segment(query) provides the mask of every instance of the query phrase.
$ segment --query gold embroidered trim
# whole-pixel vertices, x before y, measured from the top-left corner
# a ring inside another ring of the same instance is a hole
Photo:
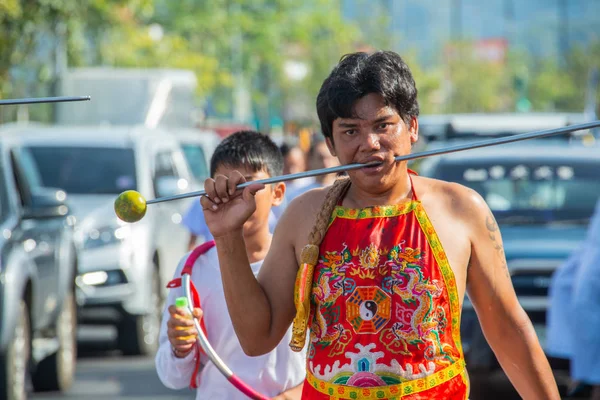
[[[352,208],[348,208],[341,206],[336,206],[333,213],[333,217],[352,219],[377,218],[378,217],[393,217],[408,213],[416,208],[419,203],[415,201],[411,201],[401,204],[381,206],[375,206],[358,209]]]
[[[463,353],[460,332],[460,306],[454,273],[449,263],[445,252],[437,234],[422,204],[419,202],[415,212],[416,217],[426,237],[430,247],[441,271],[444,279],[450,302],[450,307],[452,322],[452,336],[462,359]]]
[[[320,393],[330,396],[330,400],[347,399],[364,399],[366,400],[375,399],[399,400],[403,397],[427,390],[449,381],[454,378],[463,379],[462,374],[465,369],[465,363],[463,359],[460,359],[451,365],[443,369],[425,377],[400,383],[401,384],[368,388],[362,388],[330,383],[317,378],[308,370],[306,379],[308,384]]]

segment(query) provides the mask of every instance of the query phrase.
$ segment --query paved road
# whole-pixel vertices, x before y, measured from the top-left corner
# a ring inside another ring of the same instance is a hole
[[[114,350],[114,332],[110,329],[99,329],[95,332],[85,331],[80,333],[80,343],[75,382],[72,388],[66,393],[60,394],[56,393],[32,394],[28,398],[36,400],[58,399],[99,400],[131,400],[135,399],[154,400],[194,400],[194,394],[188,389],[180,391],[173,391],[164,387],[160,381],[155,371],[153,358],[147,357],[122,357],[119,351]]]

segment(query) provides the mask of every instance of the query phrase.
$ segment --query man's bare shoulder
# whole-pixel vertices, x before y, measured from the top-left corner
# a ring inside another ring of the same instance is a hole
[[[328,190],[328,188],[317,188],[306,192],[296,197],[289,203],[277,224],[274,237],[274,244],[282,248],[289,248],[294,250],[296,260],[299,260],[301,250],[308,242],[309,233],[312,231],[318,213],[321,209]]]
[[[307,191],[296,197],[288,204],[287,209],[299,211],[302,210],[309,211],[305,208],[313,209],[317,211],[321,206],[330,187],[323,187],[321,188],[315,188]]]
[[[282,224],[296,227],[309,221],[312,225],[314,218],[321,208],[324,200],[329,189],[329,187],[312,189],[294,198],[287,206],[282,218],[278,224]]]
[[[489,209],[485,201],[479,193],[468,187],[457,183],[424,177],[415,178],[417,194],[422,198],[423,202],[435,206],[444,208],[456,217],[469,221],[473,221],[474,217],[484,217],[489,215]],[[418,192],[420,187],[422,194]]]

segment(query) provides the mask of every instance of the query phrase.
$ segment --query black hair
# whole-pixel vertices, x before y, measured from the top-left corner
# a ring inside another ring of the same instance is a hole
[[[417,89],[411,72],[408,66],[397,53],[389,51],[378,51],[371,54],[360,52],[344,55],[323,83],[318,95],[316,104],[322,132],[324,136],[333,139],[332,135],[333,121],[338,118],[353,118],[353,107],[357,100],[371,93],[376,93],[382,96],[387,105],[393,106],[406,123],[413,117],[419,116],[419,107],[417,99]]]
[[[211,177],[214,177],[216,169],[221,166],[238,167],[242,165],[251,168],[253,172],[264,171],[268,173],[271,177],[281,175],[283,171],[283,157],[277,145],[267,136],[255,131],[244,130],[236,132],[225,138],[216,148],[211,158],[210,167],[210,171]]]
[[[289,153],[292,149],[293,147],[286,143],[282,143],[279,147],[283,157],[285,158]]]

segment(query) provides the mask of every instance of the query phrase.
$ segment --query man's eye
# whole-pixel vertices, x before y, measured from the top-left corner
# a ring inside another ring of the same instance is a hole
[[[389,123],[382,123],[379,125],[379,129],[385,129],[390,125],[392,124]]]
[[[350,130],[345,131],[345,134],[350,135],[354,135],[356,132],[356,130],[352,129]]]

